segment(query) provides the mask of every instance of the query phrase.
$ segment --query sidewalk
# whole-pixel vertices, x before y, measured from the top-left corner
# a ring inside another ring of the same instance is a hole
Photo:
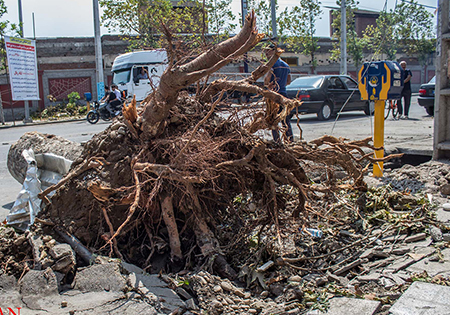
[[[21,120],[13,122],[6,122],[4,125],[0,125],[0,129],[5,129],[15,127],[23,127],[37,125],[42,125],[56,123],[61,123],[79,121],[83,121],[87,119],[85,117],[79,118],[69,117],[71,118],[64,119],[60,119],[56,120],[52,119],[44,120],[35,120],[29,123],[26,123]]]

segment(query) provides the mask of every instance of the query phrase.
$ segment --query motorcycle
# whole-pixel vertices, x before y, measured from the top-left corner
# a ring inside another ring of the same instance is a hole
[[[99,102],[95,101],[93,103],[93,109],[88,112],[87,117],[87,121],[92,124],[94,124],[98,122],[101,117],[104,121],[109,121],[113,118],[117,116],[122,114],[122,107],[123,103],[118,104],[112,108],[112,109],[114,113],[112,116],[110,112],[106,107],[108,103],[104,103],[100,104]]]

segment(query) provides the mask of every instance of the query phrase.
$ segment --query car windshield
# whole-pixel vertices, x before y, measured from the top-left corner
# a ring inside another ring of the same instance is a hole
[[[435,84],[435,82],[436,76],[435,76],[427,83],[431,84]]]
[[[125,70],[114,72],[113,77],[113,83],[119,85],[117,84],[121,84],[128,83],[130,79],[130,73],[131,73],[130,69],[126,69],[128,70]]]
[[[316,77],[301,77],[294,80],[291,84],[286,87],[288,89],[308,88],[318,88],[323,79],[323,77],[319,76],[320,77],[314,76]]]

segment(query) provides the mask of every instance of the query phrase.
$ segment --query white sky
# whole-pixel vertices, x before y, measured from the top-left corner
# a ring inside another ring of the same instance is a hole
[[[32,12],[35,14],[35,23],[36,37],[63,37],[94,36],[93,23],[93,5],[92,0],[22,0],[22,6],[24,26],[24,35],[29,38],[33,37]],[[322,5],[323,14],[322,19],[317,22],[317,36],[329,36],[329,9],[324,6],[336,7],[336,2],[332,0],[327,1],[323,0]],[[4,0],[8,10],[8,14],[4,15],[3,18],[13,23],[18,23],[18,0]],[[385,5],[385,0],[360,0],[359,8],[368,10],[381,11]],[[285,8],[297,5],[300,1],[290,0],[278,0],[279,8],[279,12],[283,11]],[[241,0],[233,0],[232,7],[235,15],[239,16],[241,5]],[[437,7],[437,0],[418,0],[420,4]],[[401,0],[388,0],[388,9],[394,8],[396,2],[401,3]],[[107,34],[107,30],[102,27],[101,34]],[[426,8],[429,12],[434,13],[434,9]]]

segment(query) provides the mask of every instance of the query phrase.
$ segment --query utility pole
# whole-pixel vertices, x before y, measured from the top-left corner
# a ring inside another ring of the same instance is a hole
[[[341,34],[341,45],[340,49],[341,51],[341,55],[340,74],[342,75],[346,75],[347,73],[347,52],[346,27],[346,4],[345,0],[341,0],[341,30],[340,28]]]
[[[98,102],[104,95],[104,82],[103,65],[102,52],[101,39],[100,28],[99,13],[99,9],[98,0],[93,0],[93,6],[94,24],[95,46],[95,50],[96,72],[97,94]]]
[[[19,21],[21,37],[24,37],[23,23],[22,6],[22,1],[20,0],[18,0],[18,5]]]
[[[277,31],[276,14],[276,0],[271,0],[271,10],[272,28],[272,38],[276,40],[277,38]]]
[[[24,38],[23,19],[22,8],[22,4],[21,0],[18,0],[18,5],[19,21],[20,27],[21,37]],[[26,100],[24,102],[24,111],[25,117],[23,121],[25,123],[33,122],[32,121],[30,117],[29,102],[30,101]]]
[[[244,26],[246,15],[247,17],[248,11],[248,5],[247,0],[241,0],[241,4],[242,20],[242,27]],[[249,72],[247,58],[247,53],[245,53],[244,56],[244,73],[248,73]]]

